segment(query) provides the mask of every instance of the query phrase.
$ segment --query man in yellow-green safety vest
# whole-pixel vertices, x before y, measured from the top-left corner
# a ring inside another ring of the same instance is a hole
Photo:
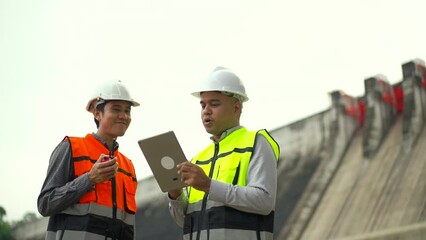
[[[211,144],[189,161],[178,165],[178,172],[187,188],[168,191],[170,213],[178,225],[183,227],[183,239],[206,240],[242,239],[246,240],[257,239],[273,239],[273,233],[275,202],[277,183],[277,163],[280,153],[279,146],[266,130],[250,131],[240,125],[240,118],[244,102],[248,100],[243,83],[235,73],[228,69],[219,66],[203,81],[198,91],[191,94],[200,99],[202,123],[207,132],[211,135]]]

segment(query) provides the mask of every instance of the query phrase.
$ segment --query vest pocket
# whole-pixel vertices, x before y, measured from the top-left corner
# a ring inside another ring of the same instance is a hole
[[[129,213],[134,214],[136,213],[136,198],[135,200],[136,188],[137,184],[133,182],[131,183],[125,183],[124,186],[124,203],[125,211]]]
[[[233,183],[234,178],[239,168],[240,161],[222,161],[219,166],[216,180],[227,183]],[[231,159],[226,159],[229,160]]]

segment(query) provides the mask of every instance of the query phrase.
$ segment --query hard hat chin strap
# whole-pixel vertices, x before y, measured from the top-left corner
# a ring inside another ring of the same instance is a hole
[[[105,103],[106,101],[104,99],[98,98],[94,104],[94,109],[95,109],[100,105]]]
[[[224,91],[221,91],[222,94],[230,97],[236,98],[238,101],[243,102],[243,99],[240,95]]]

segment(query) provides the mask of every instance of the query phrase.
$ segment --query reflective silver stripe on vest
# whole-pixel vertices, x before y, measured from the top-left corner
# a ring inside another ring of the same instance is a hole
[[[77,240],[75,239],[82,240],[103,240],[107,239],[110,240],[113,238],[107,238],[104,236],[88,232],[66,230],[62,236],[62,231],[54,232],[47,231],[49,232],[47,232],[45,240],[55,240],[59,239],[64,240]]]
[[[198,201],[198,202],[190,204],[189,203],[187,209],[186,214],[189,214],[193,212],[197,212],[201,211],[202,205],[202,201]],[[213,207],[226,206],[223,203],[214,201],[208,200],[206,204],[206,209],[209,209]]]
[[[256,231],[247,230],[231,229],[212,229],[208,230],[202,230],[200,233],[200,239],[218,240],[231,239],[257,240],[272,240],[273,238],[273,234],[269,232],[260,232],[260,239],[257,238],[257,234]],[[191,238],[190,234],[185,234],[183,237],[184,240],[190,240]],[[192,239],[195,239],[196,233],[193,233]]]
[[[88,214],[89,213],[93,214],[110,218],[112,218],[112,208],[91,202],[92,203],[84,204],[75,204],[61,212],[63,213],[73,215],[79,215],[79,216]],[[117,208],[117,218],[125,223],[130,225],[134,225],[135,221],[135,216],[131,214],[129,214]]]

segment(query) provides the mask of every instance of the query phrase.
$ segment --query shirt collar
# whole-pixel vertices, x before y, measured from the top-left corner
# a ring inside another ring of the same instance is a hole
[[[96,134],[97,133],[92,132],[92,135],[100,142],[108,149],[109,149],[108,145],[107,144],[101,137]],[[115,143],[114,146],[114,151],[116,151],[118,149],[119,145],[117,141],[113,142]]]
[[[226,130],[222,133],[218,142],[222,141],[222,140],[228,136],[233,132],[243,127],[244,126],[239,125],[234,127],[233,127]],[[210,138],[213,141],[215,141],[212,135]]]

